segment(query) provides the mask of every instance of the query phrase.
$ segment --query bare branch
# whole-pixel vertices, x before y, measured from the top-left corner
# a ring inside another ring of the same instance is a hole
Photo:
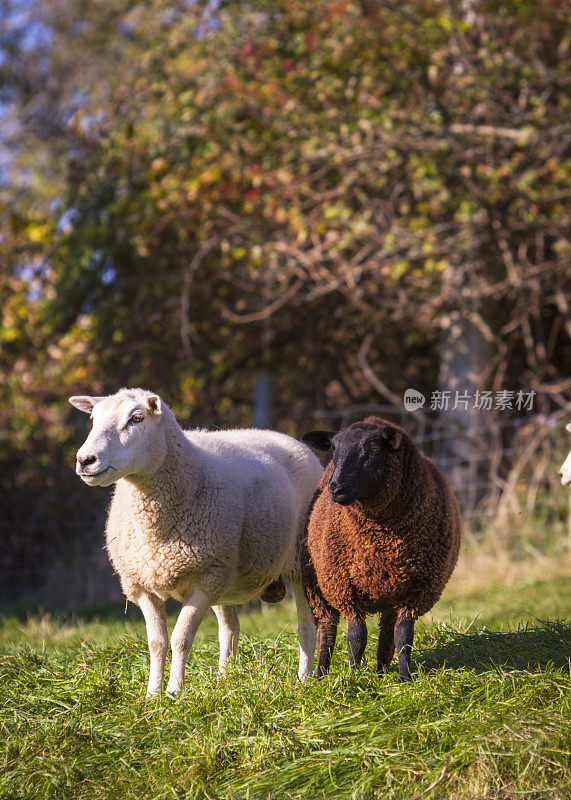
[[[243,324],[265,320],[272,316],[272,314],[287,303],[290,299],[296,295],[303,285],[304,281],[298,278],[292,285],[269,305],[261,311],[243,315],[237,314],[226,307],[222,309],[222,315],[226,318],[236,323]]]
[[[401,398],[393,392],[380,380],[367,361],[367,355],[375,336],[374,332],[367,335],[363,341],[359,350],[357,358],[359,365],[364,376],[369,382],[379,393],[393,404],[400,410],[406,411]],[[414,412],[414,416],[426,421],[426,417],[422,411],[418,410]]]
[[[519,129],[514,129],[502,127],[497,127],[489,125],[478,125],[459,123],[455,123],[450,126],[450,132],[457,134],[473,134],[514,140],[523,144],[529,144],[538,140],[538,132],[530,128]]]
[[[193,356],[192,345],[191,345],[189,313],[190,307],[190,290],[195,274],[204,258],[220,240],[220,236],[214,236],[205,241],[196,253],[191,262],[185,276],[181,292],[181,311],[180,324],[181,338],[184,352],[188,361],[193,361]]]

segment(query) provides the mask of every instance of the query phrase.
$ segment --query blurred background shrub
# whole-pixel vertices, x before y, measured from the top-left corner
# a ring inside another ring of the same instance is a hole
[[[562,0],[379,2],[141,2],[81,0],[4,0],[0,5],[0,520],[0,599],[7,602],[46,585],[46,563],[54,563],[59,602],[94,602],[111,591],[105,557],[99,554],[106,492],[90,492],[73,476],[74,451],[85,435],[85,420],[66,404],[73,393],[104,394],[124,385],[142,385],[162,394],[185,425],[252,425],[256,385],[273,389],[264,422],[294,435],[321,424],[338,425],[377,409],[405,423],[454,478],[467,518],[535,510],[537,494],[556,487],[571,386],[569,215],[570,118],[568,5]],[[402,414],[402,395],[409,386],[421,391],[533,391],[534,408],[451,409]],[[86,566],[77,592],[60,576],[74,552]],[[557,494],[558,523],[564,523],[567,505]]]

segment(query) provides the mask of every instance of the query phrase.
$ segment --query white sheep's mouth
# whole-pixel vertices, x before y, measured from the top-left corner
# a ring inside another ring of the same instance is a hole
[[[96,473],[78,472],[78,476],[88,485],[92,486],[101,484],[101,480],[112,470],[116,470],[114,471],[117,472],[116,468],[110,465],[104,469]]]

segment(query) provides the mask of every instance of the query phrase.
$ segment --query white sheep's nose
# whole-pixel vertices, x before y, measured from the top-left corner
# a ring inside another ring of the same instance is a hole
[[[78,451],[76,458],[76,474],[82,477],[89,476],[93,476],[98,474],[104,469],[98,456],[90,452],[84,453]]]
[[[97,459],[96,455],[89,455],[80,457],[78,453],[77,460],[78,464],[83,468],[92,464],[96,463]]]

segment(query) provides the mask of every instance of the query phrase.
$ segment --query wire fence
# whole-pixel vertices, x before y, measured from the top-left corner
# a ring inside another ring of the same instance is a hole
[[[557,488],[562,454],[560,444],[564,426],[571,415],[568,408],[559,408],[549,412],[516,416],[488,413],[466,416],[418,414],[392,404],[353,404],[335,411],[321,409],[314,412],[314,426],[337,430],[371,414],[379,415],[401,425],[444,472],[457,498],[465,520],[503,519],[510,513],[534,509],[540,488]],[[19,602],[24,598],[61,607],[95,604],[118,597],[118,584],[101,549],[107,497],[87,490],[83,492],[71,470],[62,468],[56,475],[47,467],[35,476],[33,485],[15,486],[11,504],[0,494],[0,516],[3,526],[0,537],[0,607]],[[42,497],[41,502],[32,504],[29,498],[34,491]],[[570,539],[571,543],[571,508],[570,504]],[[559,452],[552,452],[555,443]]]

